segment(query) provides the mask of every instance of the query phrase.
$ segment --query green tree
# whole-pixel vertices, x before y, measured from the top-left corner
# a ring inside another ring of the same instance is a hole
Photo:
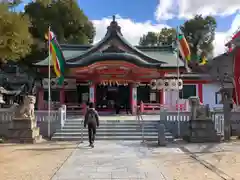
[[[187,20],[180,28],[188,42],[193,56],[192,59],[194,59],[198,56],[207,55],[212,54],[213,48],[213,44],[212,44],[215,37],[215,30],[217,25],[215,20],[214,17],[210,16],[203,17],[200,15],[196,15],[193,19]]]
[[[52,31],[56,34],[57,38],[60,43],[73,44],[88,44],[92,43],[95,35],[95,29],[92,23],[84,13],[79,7],[76,0],[57,0],[53,1],[47,0],[37,0],[32,2],[25,6],[25,10],[24,14],[28,16],[31,22],[29,29],[34,39],[34,43],[32,46],[32,53],[25,58],[26,63],[40,60],[46,57],[48,50],[45,35],[48,31],[49,25]]]
[[[144,35],[140,38],[139,45],[146,46],[163,45],[170,45],[175,41],[176,37],[176,30],[173,28],[163,28],[159,33],[151,32],[149,32],[145,35]]]
[[[95,35],[95,29],[92,23],[84,13],[79,7],[76,0],[63,0],[65,1],[59,0],[54,1],[44,0],[38,0],[25,6],[25,14],[29,16],[32,24],[30,28],[30,32],[32,33],[33,37],[39,40],[44,40],[45,33],[48,31],[48,27],[51,26],[52,31],[57,35],[58,40],[60,43],[83,44],[87,44],[92,43]],[[51,4],[48,3],[51,2]]]
[[[29,25],[29,21],[27,17],[21,14],[14,12],[9,11],[9,6],[4,3],[0,3],[0,62],[1,64],[11,60],[12,61],[17,61],[29,54],[31,50],[32,39],[31,35],[28,30]]]
[[[157,33],[153,32],[149,32],[145,35],[144,35],[140,38],[139,45],[144,46],[153,46],[158,44],[158,38]]]
[[[176,40],[176,29],[174,28],[163,28],[160,32],[158,38],[160,40],[157,40],[163,44],[170,45]]]
[[[1,4],[5,4],[10,8],[17,6],[22,3],[22,0],[2,0],[1,3]]]

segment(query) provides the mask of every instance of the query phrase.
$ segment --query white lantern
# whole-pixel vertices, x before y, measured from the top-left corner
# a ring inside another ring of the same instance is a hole
[[[159,90],[164,89],[164,80],[160,79],[159,78],[156,82],[156,88]]]
[[[180,79],[176,82],[178,82],[177,85],[179,87],[176,87],[180,90],[184,89],[183,88],[183,81],[184,80]]]
[[[156,80],[153,79],[152,81],[151,79],[150,86],[152,90],[156,90],[157,86],[156,85]]]
[[[173,90],[177,90],[178,88],[177,80],[173,79],[171,79],[170,82],[170,88]]]
[[[164,88],[165,90],[169,90],[170,88],[170,84],[168,79],[164,80]]]

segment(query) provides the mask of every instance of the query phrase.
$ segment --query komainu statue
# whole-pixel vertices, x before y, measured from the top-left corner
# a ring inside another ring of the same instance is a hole
[[[200,119],[202,120],[207,119],[210,117],[210,110],[209,105],[202,105],[200,102],[199,97],[190,97],[189,100],[191,108],[191,111],[195,111],[196,112],[192,112],[192,115],[196,117],[192,117],[197,120],[197,119],[201,120]]]
[[[36,97],[31,95],[26,95],[28,96],[25,96],[22,104],[18,105],[15,109],[15,114],[14,118],[17,119],[29,119],[31,120],[35,119],[34,108],[34,107],[36,101]]]

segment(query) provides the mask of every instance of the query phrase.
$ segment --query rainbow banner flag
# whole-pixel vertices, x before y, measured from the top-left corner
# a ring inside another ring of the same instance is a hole
[[[201,59],[201,63],[200,61],[199,65],[203,65],[207,64],[208,60],[207,60],[206,56],[203,56]]]
[[[182,34],[178,34],[177,37],[177,39],[179,43],[178,47],[180,52],[181,57],[188,62],[191,60],[191,53],[190,48],[186,39],[184,35]]]
[[[56,37],[52,31],[50,29],[46,38],[48,39],[49,45],[49,58],[51,58],[54,69],[55,74],[58,79],[58,84],[61,85],[63,84],[64,80],[65,61],[65,59],[61,50],[60,46],[57,41]]]

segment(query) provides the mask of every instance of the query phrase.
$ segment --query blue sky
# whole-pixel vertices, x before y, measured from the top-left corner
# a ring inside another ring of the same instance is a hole
[[[183,24],[186,19],[188,19],[196,14],[212,15],[217,19],[216,39],[215,37],[216,54],[218,54],[224,50],[224,42],[240,25],[240,16],[239,12],[240,8],[240,1],[232,0],[203,0],[199,1],[195,0],[78,0],[79,6],[94,24],[96,28],[96,32],[95,42],[99,40],[103,37],[110,22],[112,15],[118,15],[117,20],[122,28],[123,35],[133,44],[137,44],[141,36],[149,31],[154,31],[159,32],[164,27],[175,27]],[[24,5],[20,5],[17,10],[22,10]],[[24,0],[24,4],[26,4],[32,0]]]
[[[80,6],[88,17],[92,20],[97,20],[101,19],[105,17],[108,17],[114,14],[118,14],[119,15],[123,18],[129,18],[136,22],[142,22],[150,20],[153,24],[158,23],[156,20],[154,13],[156,10],[158,3],[159,5],[159,0],[78,0]],[[215,16],[216,19],[218,24],[217,31],[225,31],[229,29],[231,25],[233,18],[235,17],[236,13],[223,17]],[[173,27],[181,25],[184,21],[184,19],[173,18],[173,19],[166,20],[160,21],[163,23],[169,25]],[[24,5],[20,5],[17,9],[22,9]],[[24,3],[30,2],[30,0],[25,0]]]
[[[149,20],[153,23],[157,23],[156,19],[155,18],[154,13],[159,2],[158,0],[79,0],[80,7],[83,9],[87,16],[91,19],[100,19],[104,17],[110,16],[114,14],[118,14],[123,18],[129,18],[137,22],[143,22]],[[229,29],[231,25],[232,21],[235,16],[235,14],[224,17],[220,17],[216,16],[216,19],[218,23],[218,26],[217,31],[225,31]],[[174,26],[178,26],[184,23],[183,19],[174,18],[172,19],[164,21],[161,21],[162,23],[167,24],[174,27]]]

